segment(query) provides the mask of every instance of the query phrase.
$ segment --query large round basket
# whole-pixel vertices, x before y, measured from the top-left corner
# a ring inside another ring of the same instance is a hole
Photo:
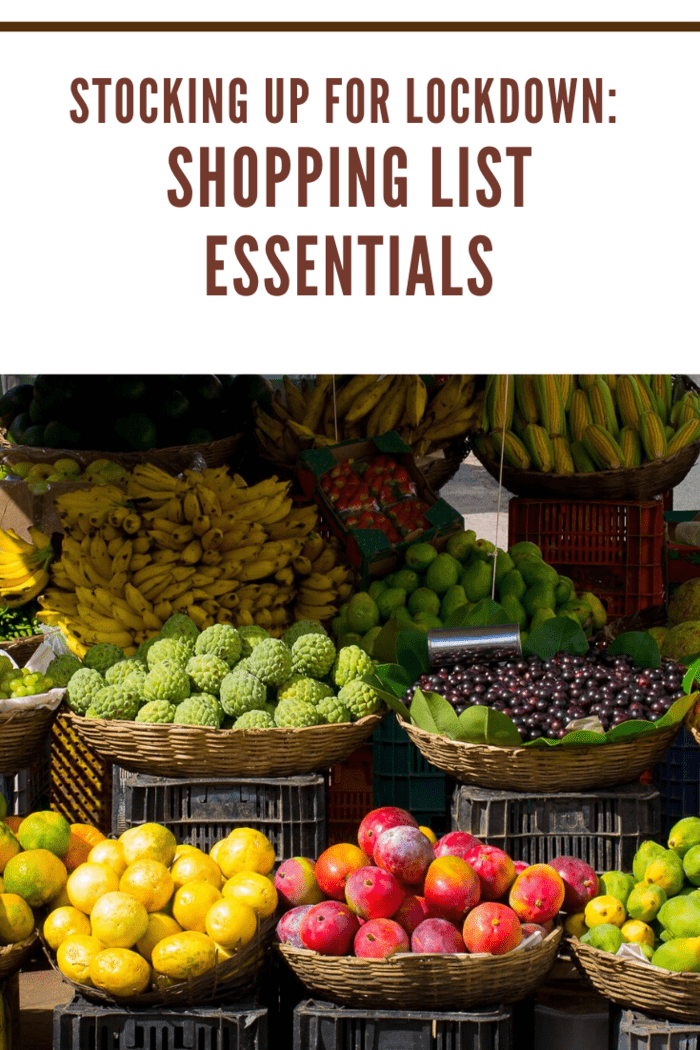
[[[253,991],[262,973],[266,953],[272,942],[276,920],[272,917],[261,924],[256,936],[249,944],[235,952],[232,957],[219,963],[211,970],[163,989],[129,997],[117,996],[98,988],[84,985],[74,981],[58,970],[55,954],[48,946],[42,936],[41,941],[46,956],[54,970],[84,998],[106,1004],[149,1008],[162,1006],[167,1007],[194,1007],[224,999],[240,999]]]
[[[452,441],[440,452],[433,455],[417,459],[416,464],[425,478],[430,488],[436,493],[453,478],[468,455],[470,450],[469,435],[464,435]]]
[[[645,734],[628,741],[593,745],[577,745],[554,747],[499,746],[461,742],[423,730],[405,721],[397,714],[397,721],[424,756],[432,765],[465,783],[502,790],[551,792],[600,788],[631,782],[663,758],[681,728],[680,724]]]
[[[660,1015],[669,1019],[700,1024],[700,974],[671,972],[654,967],[644,962],[603,951],[582,943],[573,937],[568,944],[578,968],[602,995],[622,1007],[654,1015]]]
[[[214,775],[252,777],[268,775],[277,776],[301,775],[325,769],[346,758],[371,736],[382,720],[382,714],[369,715],[355,722],[299,728],[224,730],[189,725],[153,724],[86,718],[73,714],[64,714],[66,727],[73,729],[104,761],[115,763],[131,772],[172,777],[210,777]]]
[[[370,1009],[459,1009],[496,1003],[510,1003],[525,998],[542,982],[553,964],[562,934],[562,927],[556,927],[540,944],[527,946],[502,956],[431,954],[403,954],[383,960],[328,956],[282,944],[277,946],[285,961],[310,992],[340,1005],[364,1006]]]
[[[136,452],[115,452],[96,450],[39,448],[14,444],[8,441],[5,430],[0,429],[0,461],[8,458],[12,461],[21,459],[34,463],[51,463],[61,458],[72,458],[83,467],[96,459],[108,458],[128,470],[140,463],[151,462],[165,470],[177,473],[185,469],[197,466],[200,457],[208,468],[226,465],[232,457],[244,435],[240,433],[205,443],[169,447]]]
[[[0,948],[0,982],[5,981],[23,968],[39,947],[40,942],[38,933],[34,932],[29,938],[18,943]]]
[[[45,639],[45,634],[39,634],[0,641],[0,653],[5,653],[11,657],[19,667],[24,666],[39,646]]]
[[[0,739],[2,743],[0,750],[0,775],[12,775],[32,765],[40,754],[59,710],[60,705],[52,710],[47,707],[33,708],[29,710],[0,714]]]

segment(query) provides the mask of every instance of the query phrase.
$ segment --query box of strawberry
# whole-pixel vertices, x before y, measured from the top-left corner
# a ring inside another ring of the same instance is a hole
[[[345,544],[348,559],[360,572],[363,578],[385,574],[393,569],[407,543],[416,539],[433,540],[463,527],[463,517],[445,501],[437,497],[418,468],[410,449],[394,431],[373,438],[352,440],[322,449],[303,451],[299,457],[298,476],[305,496],[315,499],[328,526]]]

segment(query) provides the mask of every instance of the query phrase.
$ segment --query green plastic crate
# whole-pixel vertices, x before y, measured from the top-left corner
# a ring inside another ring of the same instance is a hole
[[[373,735],[373,794],[374,806],[395,806],[408,810],[422,824],[429,826],[437,833],[449,830],[449,790],[448,779],[444,773],[432,767],[402,729],[398,726],[394,713],[390,712]]]

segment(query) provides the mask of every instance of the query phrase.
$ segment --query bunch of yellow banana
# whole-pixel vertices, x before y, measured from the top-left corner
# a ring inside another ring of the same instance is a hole
[[[150,463],[136,466],[122,488],[106,486],[62,494],[55,501],[65,530],[60,558],[51,566],[51,587],[42,597],[40,619],[61,626],[73,647],[111,641],[129,653],[144,639],[154,635],[173,612],[186,613],[202,629],[214,623],[257,624],[279,635],[292,621],[296,589],[292,561],[301,554],[307,537],[318,522],[315,505],[296,507],[288,493],[289,483],[272,477],[250,487],[240,475],[230,475],[226,466],[197,472],[189,470],[176,479]]]
[[[11,528],[5,531],[0,528],[0,605],[11,608],[23,605],[39,595],[49,583],[50,579],[47,568],[53,556],[50,537],[34,526],[30,526],[29,531],[33,543],[20,538]]]
[[[372,437],[395,429],[418,456],[425,456],[442,448],[474,427],[481,419],[481,395],[475,396],[475,376],[454,376],[429,391],[420,375],[356,375],[341,384],[339,376],[319,375],[313,388],[295,385],[288,376],[283,376],[284,392],[276,390],[267,411],[259,403],[254,406],[257,440],[263,456],[275,462],[294,463],[302,449],[324,447],[352,438]]]
[[[340,604],[348,600],[355,588],[354,572],[346,560],[339,541],[334,537],[326,538],[313,531],[308,537],[299,556],[294,559],[293,567],[297,577],[297,598],[294,608],[294,619],[326,620],[336,615]]]

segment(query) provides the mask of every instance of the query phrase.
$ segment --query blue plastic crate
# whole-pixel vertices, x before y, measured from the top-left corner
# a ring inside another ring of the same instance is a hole
[[[449,817],[448,779],[443,772],[432,767],[397,723],[393,713],[389,713],[373,735],[373,772],[374,806],[395,806],[408,810],[423,824],[431,826],[435,831],[446,830]]]
[[[669,748],[664,762],[656,764],[653,771],[653,781],[661,795],[661,833],[665,840],[670,830],[677,821],[683,817],[700,815],[700,748],[688,730],[684,727],[673,745]]]

